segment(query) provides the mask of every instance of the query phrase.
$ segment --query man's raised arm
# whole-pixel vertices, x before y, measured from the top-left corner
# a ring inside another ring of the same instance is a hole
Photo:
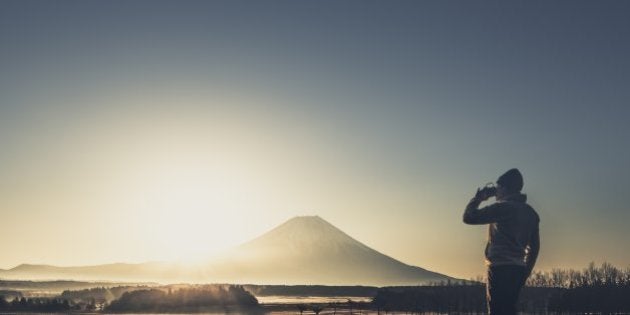
[[[467,205],[463,215],[463,222],[467,224],[487,224],[497,222],[503,214],[500,204],[496,203],[479,209],[478,208],[480,204],[483,200],[481,197],[475,196]]]

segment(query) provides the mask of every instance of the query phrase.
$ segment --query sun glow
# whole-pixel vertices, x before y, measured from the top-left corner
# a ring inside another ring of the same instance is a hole
[[[49,236],[51,242],[68,242],[91,253],[80,257],[59,253],[52,247],[38,251],[38,256],[27,261],[63,265],[87,265],[114,262],[134,262],[157,261],[184,262],[203,260],[255,237],[287,218],[287,213],[296,214],[300,211],[327,208],[320,205],[327,203],[342,205],[338,200],[348,199],[346,186],[348,163],[339,163],[339,156],[321,143],[318,136],[304,132],[304,123],[282,111],[266,111],[264,102],[238,99],[230,101],[202,101],[204,97],[184,99],[149,99],[140,96],[115,100],[106,99],[98,111],[86,110],[79,119],[63,126],[55,126],[55,131],[36,140],[48,144],[63,138],[63,145],[30,146],[29,159],[23,169],[15,167],[11,176],[17,180],[6,208],[19,207],[23,222]],[[68,223],[73,224],[66,234],[56,233],[57,228]],[[64,119],[51,112],[46,114],[51,124]],[[187,103],[174,110],[170,103]],[[324,176],[334,168],[334,177]],[[225,104],[242,104],[233,109]]]
[[[106,168],[101,171],[107,173],[101,186],[105,195],[101,196],[98,211],[110,217],[98,220],[112,227],[113,233],[124,234],[124,240],[136,244],[137,251],[134,255],[139,260],[153,260],[187,262],[204,259],[244,241],[248,236],[242,236],[233,228],[247,226],[243,221],[255,221],[257,217],[243,217],[244,213],[269,213],[270,209],[261,208],[269,194],[269,172],[262,158],[251,153],[257,149],[247,138],[247,130],[235,128],[247,122],[231,123],[223,121],[210,125],[207,120],[197,121],[192,113],[180,120],[165,113],[149,117],[139,117],[128,114],[124,121],[100,119],[100,123],[90,126],[96,137],[81,139],[79,146],[92,153],[81,160],[88,160],[86,168],[99,164]]]
[[[151,238],[147,243],[160,247],[163,259],[171,261],[186,261],[202,259],[234,244],[239,240],[233,238],[234,232],[228,229],[241,219],[236,214],[256,207],[257,196],[261,193],[260,188],[251,186],[256,182],[255,174],[243,172],[243,168],[227,161],[211,165],[200,163],[188,163],[181,161],[171,161],[163,165],[153,165],[145,168],[146,176],[139,176],[145,181],[130,192],[129,199],[133,202],[129,205],[134,208],[134,219],[140,227],[139,233]]]

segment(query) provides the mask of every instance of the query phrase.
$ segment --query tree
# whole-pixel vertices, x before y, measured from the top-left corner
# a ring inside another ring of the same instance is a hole
[[[348,299],[347,302],[349,306],[350,310],[350,315],[354,314],[353,313],[353,307],[355,302],[351,299]]]
[[[303,313],[307,308],[308,307],[304,304],[299,304],[295,307],[297,307],[299,312],[301,313],[299,314],[303,314]]]
[[[333,315],[336,315],[336,311],[338,307],[339,302],[333,302],[329,303],[329,308],[330,306],[333,310]]]
[[[311,308],[313,312],[317,315],[325,309],[322,306],[318,305],[312,305]]]

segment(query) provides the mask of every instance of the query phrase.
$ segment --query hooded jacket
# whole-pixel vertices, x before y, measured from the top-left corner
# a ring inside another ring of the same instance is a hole
[[[466,208],[463,219],[466,224],[489,224],[488,229],[488,239],[485,251],[486,265],[490,266],[509,265],[525,266],[531,238],[538,235],[539,223],[540,220],[538,215],[532,207],[526,203],[526,195],[519,193],[507,196],[495,203],[479,209],[478,208],[480,201],[473,198]]]

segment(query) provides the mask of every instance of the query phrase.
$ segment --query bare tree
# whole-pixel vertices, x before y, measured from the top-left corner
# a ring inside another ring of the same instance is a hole
[[[311,308],[312,311],[317,315],[324,310],[324,307],[323,307],[319,305],[312,305]]]
[[[305,310],[307,310],[307,305],[303,304],[299,304],[295,307],[297,307],[301,315],[302,315]]]

